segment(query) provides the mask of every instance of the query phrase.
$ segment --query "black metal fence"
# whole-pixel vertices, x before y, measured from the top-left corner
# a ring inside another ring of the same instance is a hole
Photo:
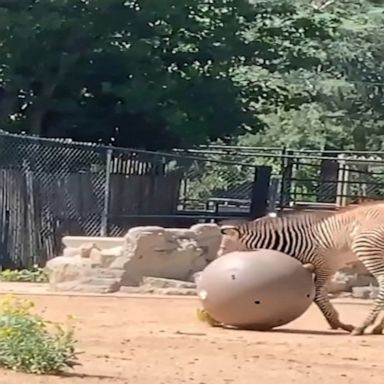
[[[263,215],[267,210],[286,211],[300,209],[333,209],[366,199],[384,198],[384,153],[350,152],[335,153],[267,148],[226,147],[214,146],[187,151],[176,150],[171,153],[141,151],[59,140],[52,140],[5,134],[0,134],[0,265],[20,267],[37,263],[43,265],[47,259],[59,254],[61,250],[61,238],[66,235],[106,236],[122,236],[131,226],[154,225],[185,227],[201,221],[219,221],[236,218],[252,219]]]
[[[271,209],[280,211],[300,208],[312,210],[316,209],[331,210],[350,204],[366,200],[384,199],[384,152],[354,151],[331,151],[293,150],[273,147],[267,148],[219,146],[210,146],[187,152],[199,156],[213,157],[217,159],[225,159],[230,158],[234,161],[240,161],[255,165],[261,164],[270,166],[272,171],[269,204]]]
[[[256,217],[265,213],[269,172],[257,173],[258,167],[248,164],[173,153],[169,154],[116,148],[58,140],[51,140],[6,134],[0,134],[0,265],[19,267],[37,263],[44,264],[46,260],[60,253],[62,236],[77,235],[94,236],[98,235],[121,236],[131,227],[141,225],[188,226],[198,221],[217,220],[234,217]],[[264,205],[259,193],[255,193],[255,188],[264,195]]]

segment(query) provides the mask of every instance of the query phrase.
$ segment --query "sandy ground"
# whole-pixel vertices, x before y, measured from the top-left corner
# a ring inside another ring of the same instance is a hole
[[[199,384],[243,384],[258,383],[262,384],[317,383],[356,383],[382,384],[384,379],[384,336],[372,336],[352,337],[347,334],[329,331],[317,309],[313,306],[299,319],[283,328],[267,333],[211,328],[195,319],[196,298],[108,297],[49,296],[36,294],[30,297],[50,320],[63,321],[68,313],[78,316],[78,347],[84,352],[81,356],[81,365],[64,377],[41,377],[0,370],[0,384],[42,383],[47,384],[67,383],[72,384],[86,383],[93,384],[99,383],[160,384],[192,383]],[[345,302],[336,304],[343,318],[354,323],[363,318],[369,308],[368,303],[354,302]]]

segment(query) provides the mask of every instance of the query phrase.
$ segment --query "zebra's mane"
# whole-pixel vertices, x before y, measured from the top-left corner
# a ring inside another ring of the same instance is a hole
[[[289,213],[289,214],[276,217],[265,216],[252,221],[249,221],[245,223],[238,225],[238,229],[256,229],[262,227],[272,227],[277,229],[292,225],[309,225],[318,223],[337,213],[332,211],[318,211],[310,212],[304,211],[306,212],[301,212]]]
[[[376,200],[374,201],[365,201],[358,204],[352,204],[333,211],[297,211],[284,213],[280,216],[264,216],[255,220],[250,221],[234,220],[229,220],[222,226],[224,227],[228,226],[241,231],[244,230],[257,230],[261,228],[269,229],[271,230],[276,229],[276,230],[288,227],[292,225],[304,226],[308,226],[316,224],[332,216],[341,214],[352,211],[360,207],[373,207],[377,205],[384,205],[384,200]]]

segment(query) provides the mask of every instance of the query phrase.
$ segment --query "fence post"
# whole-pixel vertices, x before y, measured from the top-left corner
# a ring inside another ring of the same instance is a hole
[[[4,218],[3,225],[1,221],[0,222],[0,271],[11,267],[11,260],[9,250],[9,246],[8,242],[9,236],[9,230],[10,212],[7,208],[4,213]]]
[[[282,170],[281,168],[282,174],[281,182],[280,197],[280,209],[282,212],[285,208],[290,206],[292,197],[292,186],[293,160],[292,156],[294,151],[284,149],[282,160]]]
[[[338,164],[339,164],[337,184],[336,207],[343,207],[347,205],[348,201],[348,194],[349,172],[349,166],[347,163],[347,157],[343,154],[338,154]]]
[[[255,219],[266,215],[268,208],[268,203],[270,187],[270,181],[272,170],[271,166],[256,166],[253,185],[251,198],[250,217],[251,219]]]
[[[276,205],[278,197],[278,193],[280,185],[280,180],[277,178],[272,178],[269,192],[269,196],[268,211],[271,212],[276,212]]]
[[[108,149],[107,151],[106,158],[106,167],[105,172],[106,172],[104,188],[104,201],[102,214],[101,221],[101,226],[100,235],[103,236],[107,236],[108,234],[108,218],[109,214],[110,194],[110,178],[111,174],[112,156],[112,149]]]

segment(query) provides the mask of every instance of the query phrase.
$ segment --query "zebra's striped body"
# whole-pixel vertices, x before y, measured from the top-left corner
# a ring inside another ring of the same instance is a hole
[[[304,264],[312,264],[314,269],[316,290],[315,302],[333,330],[340,328],[348,331],[355,335],[362,334],[368,326],[372,325],[384,306],[384,202],[363,204],[332,213],[309,213],[289,215],[276,218],[267,217],[243,224],[232,226],[222,226],[221,231],[223,236],[218,255],[220,256],[233,250],[272,249],[281,251],[297,259]],[[337,312],[330,302],[326,289],[327,283],[335,272],[348,264],[357,260],[361,261],[370,273],[377,279],[379,286],[379,293],[374,303],[371,311],[363,323],[356,327],[341,322]],[[374,329],[373,333],[382,333],[384,326],[384,317]]]

